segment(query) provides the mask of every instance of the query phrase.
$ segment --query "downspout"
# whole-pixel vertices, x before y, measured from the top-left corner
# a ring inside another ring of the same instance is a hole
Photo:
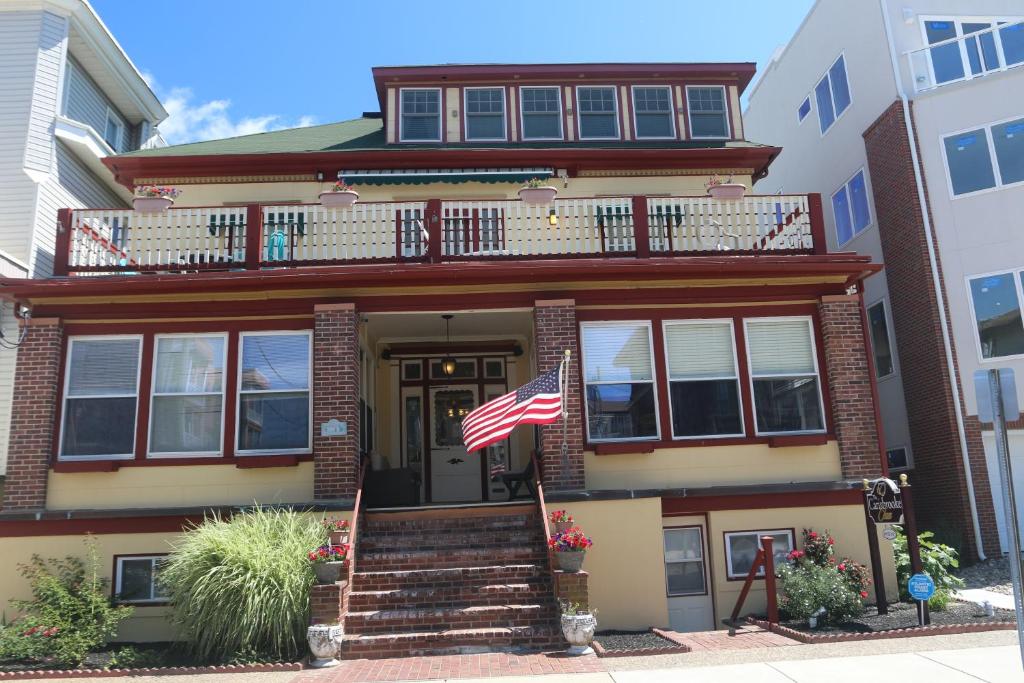
[[[920,168],[915,136],[908,97],[904,90],[898,62],[886,0],[879,0],[880,10],[882,15],[895,85],[901,102],[919,203],[921,210],[934,291],[939,314],[942,337],[960,444],[973,529],[978,556],[983,562],[986,558],[984,552],[972,474],[961,402],[960,380],[957,373],[949,333],[944,296],[937,261],[936,251]]]

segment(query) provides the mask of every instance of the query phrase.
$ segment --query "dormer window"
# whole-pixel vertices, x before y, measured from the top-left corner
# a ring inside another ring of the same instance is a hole
[[[577,87],[577,110],[579,125],[579,136],[581,140],[596,139],[619,139],[619,133],[617,100],[614,86],[588,87]]]
[[[470,141],[506,141],[505,118],[505,92],[503,87],[495,88],[465,88],[465,140]]]
[[[523,140],[563,140],[560,88],[556,87],[521,87],[521,123]]]
[[[400,138],[401,142],[441,142],[441,112],[440,101],[441,93],[440,89],[402,89],[400,93],[401,107]]]
[[[704,86],[698,87],[686,86],[690,131],[691,137],[697,139],[718,139],[729,138],[730,134],[727,109],[727,100],[724,86]]]
[[[633,97],[634,121],[637,139],[670,139],[675,138],[675,130],[674,119],[671,101],[671,89],[667,86],[647,87],[633,86]]]

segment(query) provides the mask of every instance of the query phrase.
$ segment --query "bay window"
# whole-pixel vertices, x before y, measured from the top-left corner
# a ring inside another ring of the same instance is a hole
[[[311,334],[307,332],[255,332],[240,334],[240,346],[237,445],[239,455],[307,452],[311,450]]]
[[[616,88],[611,86],[603,87],[585,87],[579,86],[577,90],[577,115],[579,123],[579,136],[581,140],[590,139],[616,139],[620,137],[618,122],[618,116]]]
[[[739,383],[735,353],[733,324],[731,320],[668,321],[664,325],[664,335],[673,438],[742,436],[744,432],[741,415]]]
[[[401,89],[400,94],[401,119],[400,124],[400,142],[441,142],[441,108],[440,104],[441,94],[440,89]]]
[[[758,434],[774,434],[824,431],[824,413],[817,366],[812,320],[804,317],[752,318],[745,321],[746,342],[753,397],[756,429]]]
[[[218,455],[222,453],[223,431],[224,374],[226,347],[226,334],[195,334],[186,336],[158,336],[155,341],[152,398],[150,413],[150,455]]]
[[[651,328],[648,322],[603,322],[583,324],[581,336],[588,436],[591,441],[620,441],[638,439],[657,439],[658,433]]]

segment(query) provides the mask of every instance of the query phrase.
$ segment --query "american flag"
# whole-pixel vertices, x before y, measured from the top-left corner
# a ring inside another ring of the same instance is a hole
[[[548,424],[556,421],[562,415],[561,376],[561,365],[538,377],[518,389],[479,407],[466,416],[462,424],[463,438],[468,452],[479,450],[506,438],[518,424]]]

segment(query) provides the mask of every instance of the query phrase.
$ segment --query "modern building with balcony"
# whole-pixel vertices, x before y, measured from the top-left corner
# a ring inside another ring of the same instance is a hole
[[[885,262],[885,270],[865,280],[865,293],[890,469],[912,471],[923,525],[971,557],[998,556],[1006,547],[1001,494],[991,426],[978,421],[973,376],[978,369],[1009,367],[1024,373],[1024,327],[1021,322],[1024,239],[1018,227],[1024,196],[1024,7],[1010,0],[948,1],[915,0],[857,3],[823,0],[816,3],[794,36],[766,67],[751,92],[744,122],[753,138],[783,147],[768,176],[757,184],[757,192],[772,193],[795,187],[817,191],[825,197],[826,238],[831,249],[855,251]],[[1010,437],[1016,475],[1024,478],[1024,425],[1015,423]]]
[[[860,283],[880,268],[869,256],[828,252],[820,196],[799,192],[716,200],[704,187],[714,173],[749,187],[781,150],[746,140],[738,99],[754,74],[753,64],[670,64],[451,65],[373,69],[380,110],[341,123],[126,153],[104,160],[122,186],[172,185],[183,191],[172,208],[151,214],[125,208],[61,209],[55,277],[3,282],[0,292],[31,312],[19,358],[11,464],[0,526],[0,549],[12,560],[87,531],[95,533],[111,567],[116,598],[139,604],[130,626],[133,638],[168,638],[152,577],[170,540],[209,510],[278,503],[348,518],[355,524],[354,570],[342,590],[345,608],[316,618],[344,621],[346,656],[550,645],[557,636],[554,594],[591,602],[606,628],[714,629],[731,613],[765,533],[772,536],[779,561],[799,546],[802,528],[831,529],[839,554],[869,562],[860,480],[884,474]],[[558,366],[569,350],[564,422],[520,429],[483,452],[466,452],[460,423],[469,411]],[[594,539],[581,575],[550,574],[540,509],[566,508]],[[540,481],[537,497],[512,500],[501,473]],[[24,587],[9,561],[0,572],[0,592],[17,595]],[[551,188],[551,199],[524,201],[518,191],[533,179]],[[359,194],[351,206],[329,206],[339,178]],[[767,595],[757,579],[745,609],[763,611]],[[894,590],[893,564],[883,542],[882,573]]]

